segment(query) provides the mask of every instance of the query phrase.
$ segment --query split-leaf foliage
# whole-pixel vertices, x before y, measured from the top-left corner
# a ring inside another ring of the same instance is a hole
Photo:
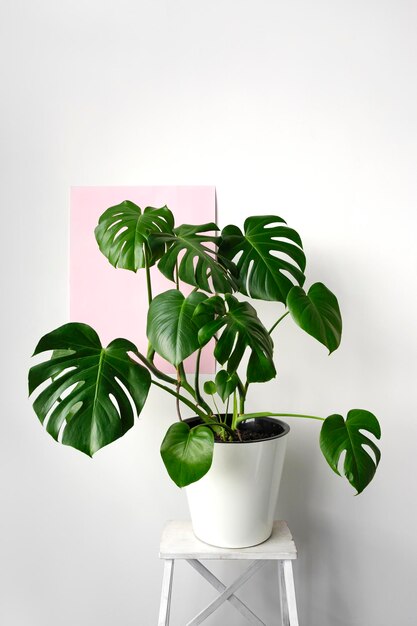
[[[96,239],[100,250],[113,267],[134,271],[145,270],[149,304],[146,332],[149,346],[145,357],[129,339],[117,338],[104,348],[94,328],[82,323],[68,323],[41,337],[33,356],[50,352],[50,357],[38,362],[29,371],[29,393],[37,393],[33,406],[40,421],[54,439],[90,455],[126,434],[143,409],[151,384],[161,387],[175,398],[179,421],[170,426],[161,446],[162,459],[172,480],[181,488],[198,480],[209,471],[212,461],[215,437],[225,441],[238,441],[239,424],[246,420],[272,415],[321,419],[320,447],[333,472],[343,474],[359,494],[372,480],[380,459],[380,452],[375,442],[381,435],[377,418],[367,410],[355,409],[348,412],[346,420],[337,413],[325,418],[301,414],[276,413],[263,410],[257,413],[245,413],[245,403],[252,384],[269,382],[277,375],[272,332],[288,313],[300,328],[332,352],[340,346],[342,332],[342,320],[337,297],[320,281],[304,291],[306,260],[300,235],[277,215],[258,215],[247,218],[242,231],[238,226],[228,225],[220,233],[216,223],[175,225],[173,215],[168,206],[142,208],[127,200],[104,211],[95,230]],[[199,370],[203,350],[212,349],[215,360],[220,366],[213,380],[207,380],[201,389]],[[247,298],[275,303],[277,321],[269,331]],[[172,288],[152,297],[152,266],[174,284]],[[201,419],[196,427],[183,421],[180,406],[187,406]],[[194,354],[196,358],[194,381],[187,378],[184,361]],[[155,353],[172,365],[172,375],[161,370],[154,362]],[[234,413],[229,413],[229,401]]]

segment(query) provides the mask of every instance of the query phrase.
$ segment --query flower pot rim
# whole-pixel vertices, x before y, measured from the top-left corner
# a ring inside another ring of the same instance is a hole
[[[285,422],[281,420],[274,417],[263,417],[261,418],[254,418],[247,420],[246,425],[249,424],[271,422],[278,424],[283,428],[282,432],[272,436],[261,439],[257,439],[244,441],[214,441],[215,445],[219,444],[222,445],[231,445],[260,444],[278,439],[283,437],[287,435],[290,431],[290,426]],[[196,416],[184,419],[184,422],[189,424],[195,422],[199,423],[203,423],[200,417]]]

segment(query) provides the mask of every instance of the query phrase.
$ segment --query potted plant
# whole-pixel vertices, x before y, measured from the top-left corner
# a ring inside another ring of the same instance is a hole
[[[133,426],[135,414],[140,414],[152,384],[175,397],[178,421],[169,427],[161,446],[161,455],[170,476],[179,487],[186,487],[195,534],[204,541],[226,547],[239,547],[258,544],[270,536],[289,426],[278,417],[301,417],[321,421],[320,446],[327,462],[336,473],[342,472],[359,494],[371,482],[380,459],[380,451],[368,434],[380,439],[380,426],[375,416],[365,409],[350,410],[346,418],[338,414],[325,417],[288,413],[260,404],[258,413],[245,413],[245,400],[254,386],[275,378],[273,331],[288,314],[298,326],[333,352],[341,343],[342,321],[336,296],[320,282],[304,291],[306,261],[300,236],[278,216],[253,216],[245,220],[243,231],[231,224],[219,233],[215,223],[175,226],[173,213],[166,207],[141,209],[129,200],[104,211],[94,232],[99,248],[113,266],[132,271],[145,270],[149,308],[147,320],[148,352],[144,356],[130,340],[117,338],[104,348],[95,330],[86,324],[69,322],[41,338],[33,354],[53,351],[49,359],[33,366],[29,373],[29,394],[42,387],[33,404],[37,416],[54,438],[91,456],[123,435]],[[213,347],[215,360],[220,365],[214,379],[200,387],[199,372],[201,349],[208,344]],[[252,305],[241,294],[253,299],[277,302],[277,320],[268,331]],[[153,298],[150,267],[155,266],[174,286]],[[176,376],[165,374],[154,363],[155,352],[175,367]],[[193,353],[197,354],[194,380],[186,375],[183,361]],[[182,419],[181,404],[191,407],[195,418]],[[343,468],[339,468],[341,453],[345,453]],[[185,294],[181,290],[183,285],[190,285]]]

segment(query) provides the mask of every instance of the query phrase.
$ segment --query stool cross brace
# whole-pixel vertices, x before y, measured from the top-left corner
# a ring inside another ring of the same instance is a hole
[[[229,596],[230,586],[228,588],[207,568],[199,561],[190,559],[186,561],[195,569],[219,592],[224,592],[228,594],[224,599],[228,601],[247,619],[249,623],[259,626],[266,626],[243,602],[232,593]],[[252,570],[248,577],[254,574],[256,570]],[[238,579],[240,583],[239,586],[244,583]],[[245,576],[248,572],[244,572]]]
[[[164,570],[158,626],[169,626],[173,576],[175,559],[185,560],[206,580],[219,592],[218,596],[204,609],[188,622],[186,626],[196,626],[202,623],[225,602],[229,602],[252,626],[265,626],[267,625],[236,596],[235,592],[270,560],[277,560],[281,608],[282,626],[299,626],[297,612],[292,565],[292,560],[296,558],[295,546],[285,522],[275,522],[272,538],[263,544],[252,548],[232,550],[217,548],[203,544],[194,537],[191,529],[186,522],[169,522],[162,537],[160,557],[164,559]],[[229,586],[224,585],[199,559],[251,560],[249,567]]]

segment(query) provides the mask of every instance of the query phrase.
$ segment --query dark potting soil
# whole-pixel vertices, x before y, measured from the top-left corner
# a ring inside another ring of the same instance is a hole
[[[257,423],[252,422],[244,427],[239,429],[235,438],[235,441],[240,441],[244,442],[264,440],[282,434],[283,428],[278,424],[271,421],[267,421],[267,427],[260,421],[255,422]],[[215,442],[224,443],[219,435],[215,434]]]

